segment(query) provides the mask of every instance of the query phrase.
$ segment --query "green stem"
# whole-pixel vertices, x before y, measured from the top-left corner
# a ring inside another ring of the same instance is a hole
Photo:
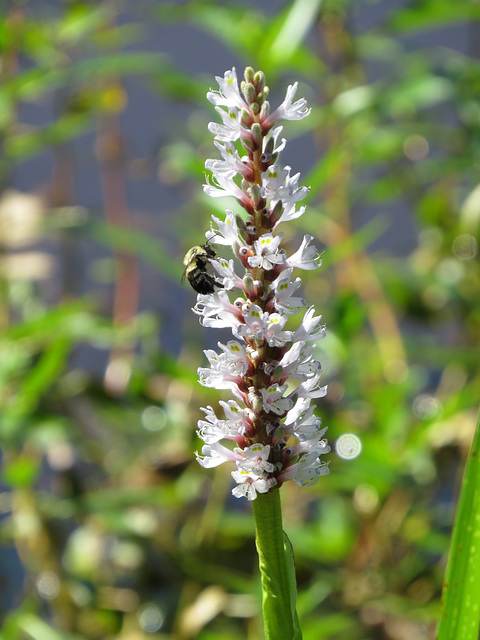
[[[259,557],[259,563],[261,575],[263,599],[262,605],[265,634],[265,640],[300,640],[301,636],[295,609],[296,589],[295,572],[290,544],[283,531],[279,489],[269,493],[257,495],[256,499],[252,502],[256,531],[256,544]]]

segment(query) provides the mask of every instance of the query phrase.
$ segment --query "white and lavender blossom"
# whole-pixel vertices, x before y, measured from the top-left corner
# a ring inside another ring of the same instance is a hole
[[[305,235],[300,248],[291,256],[286,260],[286,264],[290,267],[294,267],[306,270],[312,270],[318,268],[321,264],[321,260],[315,246],[310,244],[314,237],[309,235]]]
[[[328,465],[320,458],[331,450],[324,438],[326,429],[315,414],[314,400],[325,395],[327,387],[321,384],[321,365],[314,357],[315,342],[326,335],[321,319],[299,294],[301,279],[293,275],[295,269],[312,270],[320,266],[320,257],[311,235],[305,235],[298,250],[289,257],[282,244],[283,234],[276,231],[278,225],[300,217],[306,208],[297,204],[308,194],[309,188],[300,185],[300,173],[291,175],[291,167],[279,165],[279,155],[286,145],[279,120],[301,120],[311,112],[305,99],[294,100],[298,84],[289,85],[284,102],[271,114],[264,74],[247,68],[240,86],[234,68],[217,78],[219,91],[209,90],[207,97],[221,117],[221,123],[209,123],[221,159],[207,159],[205,166],[211,174],[203,190],[211,197],[233,196],[244,211],[242,215],[227,209],[223,220],[213,215],[211,228],[205,234],[208,242],[220,246],[222,255],[209,258],[217,289],[212,293],[198,295],[194,310],[203,326],[230,329],[235,339],[219,344],[219,352],[208,348],[205,352],[209,365],[198,369],[200,383],[211,388],[229,391],[232,396],[219,402],[224,417],[210,405],[202,409],[206,416],[198,422],[198,436],[205,442],[197,459],[203,467],[212,468],[226,462],[236,466],[231,475],[236,484],[232,495],[253,500],[261,493],[273,491],[290,479],[298,485],[313,484],[328,471]],[[302,311],[304,316],[295,323],[293,317]]]
[[[308,116],[311,111],[306,100],[303,97],[295,102],[292,102],[298,87],[298,81],[293,84],[288,86],[285,100],[281,104],[276,111],[271,114],[268,120],[268,124],[271,126],[275,123],[281,120],[301,120]]]
[[[252,268],[259,267],[266,270],[271,270],[277,264],[284,264],[286,260],[286,256],[278,251],[283,234],[279,234],[275,237],[272,233],[262,235],[258,240],[255,240],[254,244],[254,249],[257,254],[248,258],[248,263]]]
[[[218,229],[216,232],[213,228],[205,233],[207,240],[213,244],[219,244],[228,246],[232,246],[234,243],[239,241],[239,232],[234,212],[227,209],[225,213],[225,221],[222,221],[212,214],[212,221],[217,225]]]

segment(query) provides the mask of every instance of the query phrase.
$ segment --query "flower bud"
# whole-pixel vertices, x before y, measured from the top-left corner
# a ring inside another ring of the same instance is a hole
[[[256,94],[254,85],[250,83],[245,83],[243,87],[242,88],[243,93],[247,102],[250,104],[254,103],[256,100]]]
[[[240,121],[242,125],[246,128],[250,128],[253,122],[253,119],[251,114],[247,109],[243,108],[242,109],[240,113]]]
[[[249,232],[247,228],[247,224],[246,223],[240,215],[236,214],[235,216],[235,220],[239,234],[242,239],[246,241],[248,241],[249,237]]]
[[[261,106],[260,114],[260,118],[262,121],[268,117],[270,113],[270,105],[269,101],[265,100]]]
[[[243,282],[247,296],[249,296],[249,297],[254,294],[255,290],[254,282],[253,279],[250,274],[246,274],[243,278]]]
[[[253,140],[257,148],[261,147],[262,139],[262,131],[261,127],[259,123],[253,123],[250,130],[253,138]]]
[[[254,151],[255,149],[255,144],[251,138],[247,138],[243,137],[241,139],[241,143],[244,148],[248,151]]]
[[[255,73],[253,82],[254,82],[257,92],[258,93],[260,93],[264,91],[265,85],[265,76],[263,72],[261,71],[257,71],[259,72]]]
[[[264,154],[269,154],[270,156],[273,152],[274,148],[274,144],[275,142],[273,137],[270,137],[267,141],[264,148]]]
[[[250,193],[255,209],[257,208],[262,198],[261,189],[259,185],[257,184],[252,184],[250,188]]]
[[[270,228],[271,226],[271,221],[270,214],[267,208],[264,208],[261,213],[261,221],[262,227],[266,228]]]
[[[278,200],[275,205],[271,213],[270,214],[270,221],[273,227],[276,223],[280,218],[283,212],[283,204],[281,200]]]
[[[244,75],[246,82],[254,84],[256,75],[253,68],[251,66],[247,66],[244,71]]]

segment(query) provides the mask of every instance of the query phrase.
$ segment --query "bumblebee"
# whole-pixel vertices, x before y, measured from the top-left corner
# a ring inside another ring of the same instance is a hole
[[[190,249],[185,256],[184,261],[185,269],[180,284],[184,284],[185,276],[194,290],[201,294],[212,294],[215,290],[215,286],[220,288],[223,286],[216,279],[214,275],[210,274],[207,270],[209,263],[209,259],[213,258],[217,255],[210,245],[206,244],[201,246],[195,246]]]

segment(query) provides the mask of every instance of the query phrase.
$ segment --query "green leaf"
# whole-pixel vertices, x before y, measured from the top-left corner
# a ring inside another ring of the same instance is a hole
[[[286,562],[288,580],[288,584],[290,595],[290,604],[294,630],[294,635],[292,640],[301,640],[302,636],[298,615],[296,610],[297,590],[296,574],[293,547],[286,533],[284,532],[284,547]]]
[[[82,133],[89,127],[92,120],[91,114],[75,114],[63,116],[60,120],[41,128],[36,129],[29,133],[13,136],[7,139],[5,143],[5,151],[6,155],[16,159],[25,159],[34,155],[42,151],[48,146],[53,146],[62,144],[78,136]]]
[[[450,640],[454,638],[465,640],[478,640],[479,632],[480,600],[480,454],[480,420],[478,421],[466,467],[453,533],[443,592],[443,606],[438,628],[437,640]]]
[[[252,7],[246,7],[242,4],[228,5],[211,1],[204,2],[193,2],[181,5],[174,3],[163,3],[154,9],[155,14],[164,22],[173,21],[181,22],[190,21],[199,25],[208,32],[212,33],[221,41],[225,42],[230,49],[236,50],[244,57],[246,56],[250,58],[262,40],[265,18],[262,13]]]
[[[12,462],[7,464],[2,471],[2,478],[4,482],[13,487],[27,487],[31,486],[37,477],[39,469],[39,465],[38,461],[25,456],[15,458]]]
[[[291,5],[285,16],[282,26],[271,46],[269,52],[272,60],[279,64],[283,63],[289,59],[298,49],[303,42],[306,36],[316,21],[323,0],[295,0]]]
[[[146,53],[128,53],[103,55],[98,57],[84,59],[66,68],[53,68],[35,67],[17,75],[3,85],[2,90],[12,93],[17,99],[32,100],[37,98],[46,92],[73,83],[91,81],[102,78],[121,77],[131,74],[145,74],[155,72],[170,68],[164,57],[156,53]]]
[[[414,31],[435,29],[444,25],[450,26],[455,23],[473,20],[480,20],[480,6],[476,3],[466,0],[462,0],[454,2],[450,0],[425,0],[422,2],[416,2],[411,6],[407,6],[405,9],[395,12],[392,18],[387,22],[387,26],[397,32],[410,32]]]
[[[11,404],[3,409],[1,428],[2,438],[7,439],[14,435],[24,419],[34,411],[41,397],[45,392],[56,380],[64,366],[70,347],[70,341],[62,336],[53,341],[46,349],[36,364],[24,379],[21,387]]]
[[[181,260],[175,261],[165,248],[161,246],[161,240],[157,238],[152,238],[144,233],[112,225],[106,224],[100,221],[95,221],[90,225],[92,235],[95,239],[115,248],[132,253],[137,253],[147,260],[154,266],[171,277],[178,280],[180,279],[183,268]]]
[[[36,640],[81,640],[81,637],[75,634],[65,633],[57,630],[45,622],[35,615],[30,613],[24,613],[17,621],[18,626],[27,636],[29,638]]]

